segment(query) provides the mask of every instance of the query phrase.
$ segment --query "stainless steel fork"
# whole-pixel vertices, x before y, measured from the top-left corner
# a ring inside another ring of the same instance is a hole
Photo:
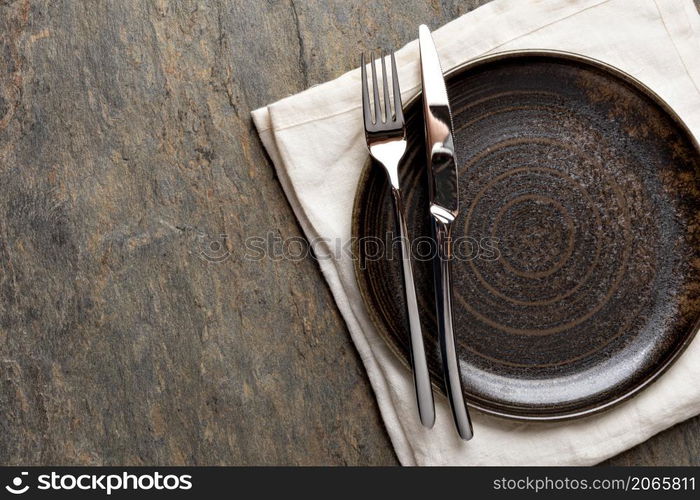
[[[435,410],[421,327],[412,267],[410,245],[405,218],[398,168],[407,146],[405,121],[403,116],[398,75],[394,54],[391,54],[393,108],[391,103],[385,57],[381,56],[383,88],[383,111],[380,96],[374,57],[370,54],[374,109],[373,114],[368,86],[364,52],[361,57],[362,97],[364,124],[367,145],[372,158],[384,168],[391,185],[396,227],[400,237],[402,261],[402,273],[409,324],[411,360],[420,419],[423,425],[429,428],[433,427],[435,419]]]

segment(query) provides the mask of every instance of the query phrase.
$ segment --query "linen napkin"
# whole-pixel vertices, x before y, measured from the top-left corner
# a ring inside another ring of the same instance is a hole
[[[437,425],[430,431],[418,423],[412,376],[389,349],[372,325],[355,281],[351,256],[335,254],[321,242],[315,249],[333,258],[319,258],[319,263],[367,371],[387,430],[402,465],[592,465],[639,443],[669,426],[700,413],[700,342],[695,340],[669,371],[643,393],[607,412],[574,421],[555,423],[519,423],[472,412],[476,438],[466,443],[456,437],[446,398],[436,397]],[[495,0],[432,32],[445,71],[477,56],[510,49],[540,48],[565,50],[586,55],[621,68],[652,88],[675,109],[697,138],[700,134],[700,18],[691,0]],[[353,201],[360,173],[368,156],[364,140],[360,96],[360,77],[358,68],[336,79],[252,112],[253,119],[291,205],[308,239],[316,241],[348,241],[351,237],[351,218]],[[420,89],[418,42],[414,40],[396,53],[404,103]]]

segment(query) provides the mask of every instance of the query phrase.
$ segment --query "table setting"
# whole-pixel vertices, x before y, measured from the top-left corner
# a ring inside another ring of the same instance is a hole
[[[694,339],[700,315],[700,229],[698,225],[700,150],[700,17],[691,0],[495,0],[440,27],[415,26],[417,39],[402,47],[380,47],[374,54],[358,54],[359,67],[333,80],[253,111],[252,118],[300,226],[314,247],[319,265],[366,370],[396,455],[403,465],[592,465],[600,462],[700,412],[700,348]],[[335,243],[350,243],[352,253],[333,253]]]

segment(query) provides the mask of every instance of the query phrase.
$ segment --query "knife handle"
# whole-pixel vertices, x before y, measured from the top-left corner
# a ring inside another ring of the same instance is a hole
[[[404,208],[402,196],[400,189],[396,187],[392,187],[396,226],[399,234],[402,260],[402,275],[405,293],[407,313],[409,322],[411,363],[413,371],[418,410],[421,423],[428,428],[432,428],[435,421],[435,413],[431,382],[424,345],[418,305],[411,259],[411,247],[404,215]]]
[[[452,221],[441,220],[433,214],[434,230],[437,247],[437,253],[434,263],[435,289],[439,344],[441,351],[445,386],[453,416],[453,419],[459,435],[464,441],[473,438],[473,429],[463,395],[460,370],[456,352],[453,328],[452,313],[452,291],[450,273],[452,254],[452,243],[451,239]]]

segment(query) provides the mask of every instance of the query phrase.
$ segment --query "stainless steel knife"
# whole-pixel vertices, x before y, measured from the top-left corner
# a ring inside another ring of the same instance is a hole
[[[453,329],[451,280],[450,276],[452,253],[452,228],[459,210],[457,166],[454,151],[452,118],[444,79],[438,56],[430,31],[426,25],[420,25],[419,36],[426,148],[428,159],[430,210],[437,252],[434,262],[434,276],[437,322],[445,385],[456,428],[461,438],[467,441],[473,437],[472,425],[463,396],[459,365],[456,353]]]

